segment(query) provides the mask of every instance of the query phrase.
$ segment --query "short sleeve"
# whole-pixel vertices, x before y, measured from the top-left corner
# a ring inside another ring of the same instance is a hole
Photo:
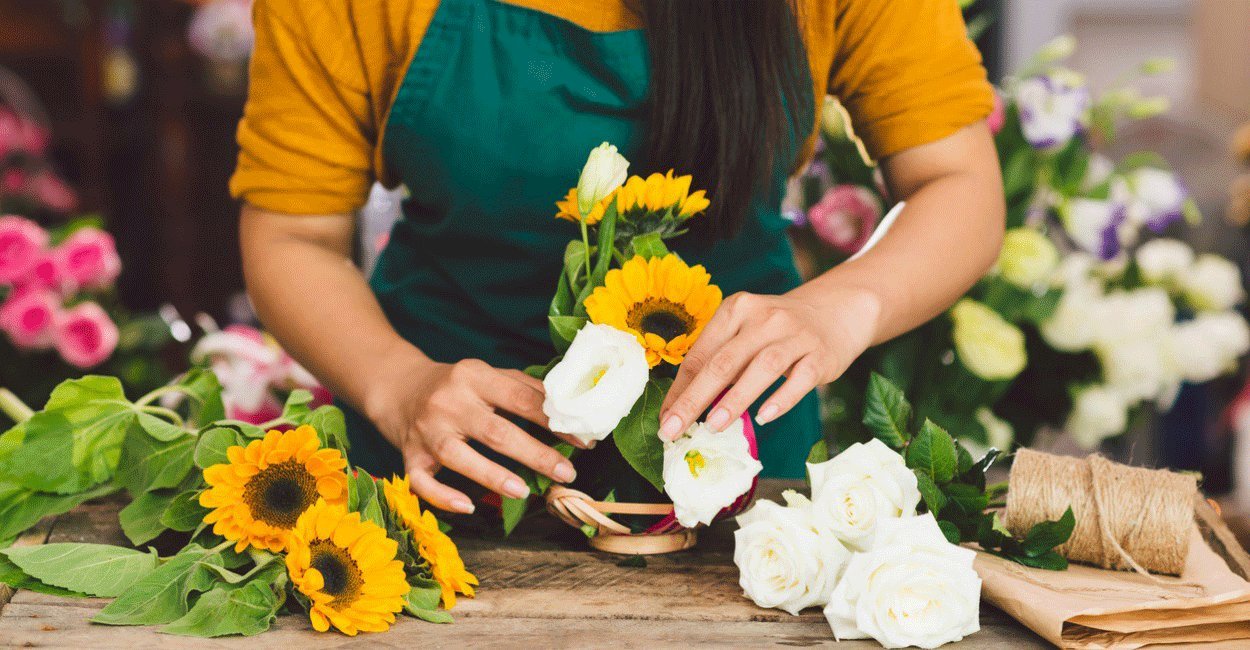
[[[229,185],[232,195],[262,209],[294,214],[322,214],[352,212],[364,205],[376,173],[374,167],[375,119],[363,66],[350,27],[330,3],[313,0],[258,0],[254,7],[255,45],[250,70],[249,94],[237,135],[240,150],[237,167]]]
[[[966,35],[966,27],[956,0],[838,0],[834,29],[835,46],[828,91],[839,98],[850,113],[858,136],[862,137],[871,155],[878,159],[940,139],[987,117],[993,106],[993,90],[988,81],[979,51]]]

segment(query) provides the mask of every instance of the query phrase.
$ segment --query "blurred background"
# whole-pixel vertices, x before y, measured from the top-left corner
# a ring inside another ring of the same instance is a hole
[[[97,301],[119,325],[117,355],[103,361],[60,350],[61,366],[54,370],[38,361],[37,344],[0,347],[0,383],[30,385],[23,395],[37,402],[59,378],[103,366],[139,388],[159,383],[193,359],[220,361],[241,348],[191,349],[202,336],[233,324],[254,325],[243,290],[236,235],[238,207],[226,191],[236,154],[234,131],[246,99],[250,0],[0,0],[0,213],[17,213],[47,229],[52,246],[97,227],[112,236],[121,267],[93,285],[89,280],[65,295],[65,307]],[[1163,98],[1171,110],[1125,124],[1102,153],[1115,158],[1140,150],[1153,151],[1169,164],[1204,217],[1199,225],[1172,233],[1200,250],[1226,256],[1245,271],[1248,251],[1244,227],[1250,216],[1250,132],[1243,127],[1250,117],[1250,0],[981,0],[968,6],[968,21],[996,85],[1027,65],[1055,37],[1070,33],[1079,45],[1063,64],[1082,73],[1091,89],[1115,87],[1143,61],[1165,56],[1176,63],[1137,82],[1141,97]],[[1245,374],[1237,370],[1180,397],[1174,409],[1135,421],[1128,434],[1103,446],[1125,460],[1202,471],[1209,491],[1228,492],[1246,481],[1236,481],[1239,464],[1229,406],[1241,391]],[[377,190],[363,221],[362,250],[371,251],[397,212],[397,195]],[[275,354],[273,342],[254,330],[235,329],[238,344]],[[246,408],[272,407],[271,397],[246,396]],[[256,380],[289,387],[294,380],[275,375]]]

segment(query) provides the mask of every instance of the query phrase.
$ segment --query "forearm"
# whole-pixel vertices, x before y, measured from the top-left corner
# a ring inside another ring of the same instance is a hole
[[[248,206],[243,213],[241,228],[242,259],[248,291],[262,322],[284,348],[334,393],[362,411],[367,412],[371,383],[379,381],[396,365],[419,363],[426,359],[419,350],[400,337],[387,320],[361,271],[351,261],[352,221],[347,215],[297,216],[269,213]],[[293,220],[303,220],[296,228],[290,228]]]
[[[992,142],[980,124],[952,137],[958,146],[951,152],[950,142],[937,143],[906,152],[884,164],[896,197],[908,203],[890,231],[875,247],[856,260],[839,265],[796,290],[798,296],[831,309],[839,308],[829,300],[848,300],[848,288],[864,312],[877,315],[872,344],[881,343],[925,323],[953,304],[992,266],[1000,249],[1004,225],[1004,208],[998,163]],[[946,143],[940,157],[925,148]]]

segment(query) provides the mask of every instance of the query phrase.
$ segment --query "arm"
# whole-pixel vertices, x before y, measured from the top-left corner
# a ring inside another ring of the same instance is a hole
[[[523,497],[529,492],[519,477],[471,449],[466,440],[477,440],[560,482],[573,480],[574,468],[562,455],[533,438],[497,413],[503,410],[544,426],[542,383],[516,370],[496,370],[476,359],[452,364],[435,363],[394,331],[351,256],[355,222],[349,214],[291,215],[267,211],[248,205],[243,210],[240,233],[244,271],[250,295],[263,322],[288,351],[339,396],[364,413],[401,452],[415,492],[438,507],[459,512],[472,512],[472,502],[462,493],[435,480],[434,473],[444,466],[508,496]]]
[[[1005,209],[997,156],[988,129],[980,122],[941,140],[902,151],[884,160],[883,168],[893,195],[908,203],[904,212],[880,244],[856,260],[840,265],[783,296],[767,296],[739,293],[726,300],[684,361],[661,411],[662,436],[670,439],[679,435],[727,388],[707,420],[714,429],[728,425],[781,376],[788,379],[755,415],[762,424],[782,415],[814,388],[837,379],[866,348],[894,337],[930,320],[958,299],[994,263],[1002,241]]]

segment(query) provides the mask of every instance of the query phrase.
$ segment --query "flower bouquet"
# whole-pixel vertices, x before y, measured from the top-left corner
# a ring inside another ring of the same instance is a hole
[[[557,217],[579,224],[581,237],[569,242],[549,317],[551,339],[559,355],[544,367],[530,368],[527,372],[543,380],[546,391],[544,407],[552,432],[588,445],[604,442],[585,456],[598,470],[586,483],[558,487],[527,473],[532,494],[546,494],[549,510],[570,524],[582,528],[596,548],[627,553],[663,552],[685,548],[695,543],[694,527],[708,524],[719,512],[746,502],[760,470],[751,422],[747,416],[720,432],[698,422],[674,442],[659,439],[659,409],[679,365],[721,303],[722,293],[701,265],[691,266],[666,247],[665,240],[685,233],[686,223],[710,205],[703,191],[690,192],[692,177],[669,173],[627,177],[628,161],[606,142],[591,152],[578,184],[558,205]],[[527,508],[524,499],[504,502],[505,528],[510,531]],[[575,448],[566,443],[557,446],[568,456]]]
[[[1076,46],[1069,37],[1051,43],[999,90],[996,109],[989,119],[1002,165],[1008,228],[997,264],[945,315],[911,333],[872,350],[832,387],[827,404],[830,422],[846,440],[866,439],[871,433],[854,420],[871,372],[880,372],[907,390],[923,415],[962,431],[975,451],[1030,443],[1039,431],[1064,431],[1088,449],[1128,429],[1134,412],[1169,408],[1182,385],[1205,383],[1233,370],[1250,348],[1250,330],[1236,308],[1244,296],[1240,274],[1234,263],[1213,254],[1198,254],[1180,240],[1158,237],[1200,218],[1194,201],[1160,156],[1143,151],[1115,162],[1102,153],[1115,138],[1120,120],[1150,118],[1167,109],[1164,99],[1142,96],[1127,82],[1095,96],[1079,74],[1060,65]],[[796,237],[818,270],[846,259],[870,231],[888,198],[844,113],[831,99],[822,116],[825,145],[822,156],[796,184],[790,205],[800,224]],[[1149,60],[1138,67],[1139,74],[1158,74],[1171,68],[1167,60]]]
[[[115,377],[89,376],[61,383],[44,406],[0,437],[0,583],[64,597],[114,598],[91,620],[104,625],[158,625],[164,633],[204,637],[261,634],[285,610],[303,612],[317,632],[334,628],[347,635],[387,630],[400,612],[432,622],[448,622],[458,594],[473,596],[476,583],[440,522],[412,495],[407,477],[380,480],[348,465],[343,413],[333,406],[310,408],[311,394],[299,389],[291,394],[272,430],[225,418],[221,386],[211,372],[197,368],[171,384],[131,402]],[[167,555],[101,544],[68,543],[6,548],[14,538],[46,516],[63,513],[84,502],[122,492],[130,499],[120,513],[121,530],[137,548],[148,544],[174,552]],[[171,393],[184,397],[177,410],[155,404]]]
[[[132,388],[150,390],[170,378],[154,354],[170,340],[167,327],[156,317],[133,317],[118,305],[112,291],[122,265],[112,238],[91,219],[78,220],[49,231],[30,219],[15,215],[0,216],[0,385],[12,390],[23,401],[44,401],[57,383],[89,368],[117,374]]]

